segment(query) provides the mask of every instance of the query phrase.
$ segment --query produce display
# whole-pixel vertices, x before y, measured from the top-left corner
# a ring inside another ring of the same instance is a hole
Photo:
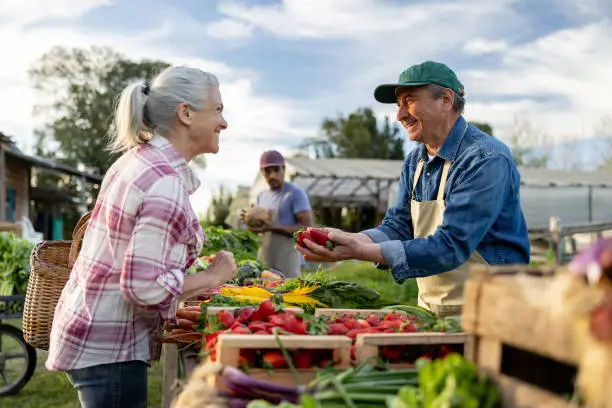
[[[217,353],[218,336],[222,333],[256,335],[284,334],[301,335],[345,335],[353,340],[351,359],[355,359],[355,340],[358,334],[387,333],[452,332],[461,331],[457,319],[441,319],[432,314],[426,314],[417,309],[419,316],[396,313],[391,309],[381,318],[374,314],[352,313],[332,316],[324,315],[301,314],[285,308],[281,295],[263,300],[257,307],[246,306],[218,312],[213,315],[209,315],[205,301],[199,306],[187,306],[178,310],[175,322],[168,322],[167,326],[168,332],[161,341],[167,343],[191,345],[198,349],[204,344],[203,356],[207,356],[214,361]],[[457,350],[452,346],[424,345],[419,347],[411,346],[390,346],[381,348],[381,357],[383,361],[394,363],[413,363],[419,358],[439,358]],[[250,368],[286,368],[288,364],[286,357],[276,350],[241,350],[241,365]],[[310,359],[306,357],[309,351],[305,345],[305,350],[298,350],[293,357],[298,359],[299,368],[322,367],[333,364],[330,354],[319,351],[312,351]],[[412,310],[402,306],[397,306],[405,310]]]
[[[456,354],[450,354],[443,359],[433,361],[419,360],[415,368],[403,369],[390,369],[383,364],[375,365],[365,363],[341,372],[322,370],[315,380],[304,386],[289,386],[277,384],[253,377],[237,368],[213,364],[200,365],[194,372],[192,379],[177,400],[175,408],[188,408],[222,406],[236,408],[338,408],[342,407],[425,408],[494,408],[500,406],[500,393],[496,386],[485,377],[479,374],[474,366]],[[214,389],[206,388],[206,378],[212,375],[219,376],[228,391],[222,393]]]
[[[459,317],[439,318],[429,311],[412,304],[397,304],[365,285],[337,280],[329,271],[320,271],[293,279],[284,279],[254,259],[256,247],[242,246],[241,241],[251,239],[250,235],[226,230],[210,230],[211,246],[203,252],[194,268],[201,271],[213,260],[215,251],[225,249],[237,254],[238,273],[232,281],[199,297],[200,304],[181,308],[175,321],[169,322],[163,341],[199,349],[203,361],[197,369],[215,376],[217,386],[199,385],[208,392],[198,394],[199,405],[189,405],[188,399],[197,395],[187,389],[180,396],[185,403],[175,407],[205,406],[263,408],[277,407],[296,408],[372,407],[403,408],[500,407],[500,390],[489,380],[479,375],[475,366],[462,358],[465,335],[448,336],[444,334],[463,333]],[[591,285],[602,289],[600,297],[591,297],[587,303],[575,303],[576,313],[588,313],[585,326],[590,338],[581,340],[589,347],[581,355],[576,383],[585,400],[595,407],[609,408],[604,390],[612,363],[612,239],[604,239],[577,256],[567,268],[559,267],[559,276],[579,276]],[[326,229],[304,228],[294,235],[295,243],[303,246],[306,238],[332,250],[335,246]],[[322,340],[326,336],[346,336],[342,348],[328,350],[309,345],[308,341]],[[266,347],[256,348],[239,336],[228,336],[223,344],[218,341],[222,334],[268,336],[259,340]],[[254,208],[249,216],[251,224],[257,222],[258,212]],[[232,367],[219,365],[219,354],[224,362],[238,361]],[[210,306],[228,307],[224,311],[208,312]],[[288,349],[283,346],[280,335],[292,346]],[[351,311],[337,313],[328,309],[347,309]],[[198,374],[194,373],[191,381],[198,382]],[[351,357],[348,361],[348,349],[352,342]],[[308,339],[302,346],[299,335]],[[300,312],[288,310],[295,307],[300,308]],[[278,339],[278,347],[274,347],[274,339]],[[555,284],[561,287],[562,279]]]

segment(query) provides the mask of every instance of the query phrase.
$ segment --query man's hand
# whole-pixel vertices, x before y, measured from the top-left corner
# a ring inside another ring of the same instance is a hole
[[[297,250],[304,255],[305,260],[317,262],[333,262],[351,259],[359,259],[364,243],[355,237],[351,233],[347,233],[337,229],[328,228],[329,232],[329,240],[335,242],[336,246],[331,250],[312,241],[307,239],[303,241],[307,248],[296,245]]]
[[[246,224],[246,214],[247,210],[243,209],[240,210],[240,215],[239,215],[242,222]],[[252,202],[250,205],[251,208],[254,208],[254,204]]]
[[[372,242],[367,235],[359,233],[350,233],[331,228],[326,228],[329,232],[328,239],[335,242],[336,246],[332,249],[327,248],[307,239],[302,240],[307,248],[296,245],[296,250],[303,254],[305,260],[317,262],[333,262],[352,259],[357,260],[386,264],[379,245]]]
[[[236,275],[237,267],[232,253],[227,251],[218,251],[216,254],[214,259],[203,273],[212,278],[213,286],[211,287],[216,287],[221,285],[232,279]]]
[[[271,230],[272,229],[272,225],[269,222],[265,221],[262,220],[262,225],[258,227],[256,227],[248,226],[248,229],[253,232],[258,233],[263,233]]]

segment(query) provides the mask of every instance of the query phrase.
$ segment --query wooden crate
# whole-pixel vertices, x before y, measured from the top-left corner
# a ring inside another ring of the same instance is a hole
[[[345,336],[284,335],[280,335],[279,339],[286,349],[314,349],[333,350],[333,360],[338,362],[335,368],[342,370],[350,368],[350,351],[352,343],[351,339]],[[217,362],[228,366],[239,367],[239,353],[241,349],[278,349],[279,347],[274,335],[247,335],[223,334],[218,336],[217,353]],[[252,369],[247,373],[256,378],[262,379],[284,385],[295,385],[295,380],[291,369],[277,369],[270,371],[263,369]],[[298,369],[299,384],[304,385],[316,378],[317,369]],[[222,390],[223,386],[216,377],[211,377],[210,382],[214,386]]]
[[[356,338],[356,343],[355,356],[357,361],[361,362],[370,357],[378,356],[381,348],[385,346],[412,346],[416,348],[420,346],[451,345],[455,346],[459,345],[462,353],[465,349],[465,345],[467,340],[467,335],[464,333],[439,333],[388,333],[358,334]],[[399,363],[390,364],[391,367],[409,366],[409,364]]]
[[[324,316],[344,315],[348,314],[359,315],[365,318],[373,314],[379,317],[383,317],[390,313],[394,313],[398,315],[405,316],[408,314],[402,311],[387,310],[373,309],[348,309],[326,308],[316,308],[315,311],[315,316],[326,315]]]
[[[480,370],[499,384],[506,407],[534,408],[573,407],[578,406],[569,402],[566,396],[573,393],[578,361],[581,354],[580,342],[574,334],[575,319],[556,304],[555,299],[561,299],[561,294],[571,290],[573,297],[594,295],[586,285],[570,281],[568,277],[559,275],[552,268],[542,268],[508,266],[491,268],[472,268],[464,293],[465,301],[462,317],[462,325],[468,336],[465,356],[478,366]]]

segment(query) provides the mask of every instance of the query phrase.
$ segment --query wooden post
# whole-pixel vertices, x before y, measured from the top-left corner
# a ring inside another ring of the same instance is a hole
[[[561,242],[561,238],[559,224],[559,219],[556,217],[550,217],[549,222],[549,230],[551,234],[552,246],[552,250],[557,264],[561,263],[560,262],[561,246],[562,246]]]
[[[167,343],[163,345],[163,375],[162,404],[162,408],[170,408],[173,397],[173,386],[177,378],[178,366],[178,350],[176,344]]]

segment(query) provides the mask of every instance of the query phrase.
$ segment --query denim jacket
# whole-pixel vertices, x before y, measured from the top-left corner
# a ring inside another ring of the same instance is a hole
[[[399,182],[397,203],[388,210],[380,226],[362,232],[380,245],[382,253],[395,280],[400,283],[409,278],[424,277],[453,270],[468,260],[474,249],[491,265],[516,263],[527,264],[530,259],[530,245],[527,228],[519,197],[520,176],[509,148],[499,140],[481,131],[473,125],[466,126],[466,120],[461,115],[437,155],[429,162],[425,146],[421,145],[409,153],[404,162]],[[435,200],[445,159],[452,162],[445,190],[445,209],[442,223],[431,237],[414,239],[410,204],[415,171],[419,160],[424,160],[425,164],[415,191],[415,200],[420,201]]]

